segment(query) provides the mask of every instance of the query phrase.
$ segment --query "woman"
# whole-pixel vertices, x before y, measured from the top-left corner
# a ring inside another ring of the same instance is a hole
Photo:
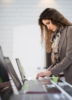
[[[42,42],[43,44],[45,40],[46,51],[49,52],[51,52],[51,57],[52,65],[45,71],[37,74],[36,79],[38,79],[40,77],[51,76],[52,74],[56,76],[61,72],[63,71],[64,73],[65,79],[68,83],[72,84],[72,77],[71,79],[72,75],[72,23],[71,23],[59,12],[55,9],[49,8],[45,9],[40,15],[39,20],[39,25],[41,29],[41,36]]]

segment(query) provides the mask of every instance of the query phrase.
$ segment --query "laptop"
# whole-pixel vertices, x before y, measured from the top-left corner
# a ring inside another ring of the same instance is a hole
[[[25,77],[23,72],[21,64],[19,58],[16,58],[16,62],[20,73],[23,83],[25,78]]]
[[[14,82],[17,88],[20,92],[21,93],[25,93],[25,92],[29,93],[36,92],[47,92],[47,90],[41,85],[37,82],[35,80],[33,81],[34,80],[28,81],[24,81],[23,85],[21,87],[21,84],[18,79],[16,75],[11,62],[9,58],[10,57],[4,57],[4,58],[6,65],[6,66],[9,71]],[[40,91],[38,86],[38,90],[36,86],[35,87],[36,84],[36,83],[39,84],[37,85],[41,87],[41,89]],[[18,84],[19,81],[19,86]],[[35,84],[34,83],[35,81]],[[51,83],[51,82],[50,81],[50,83]],[[28,85],[28,83],[29,83],[29,84]],[[35,88],[36,88],[36,89],[35,90]],[[42,89],[43,89],[43,90],[42,91]],[[22,91],[21,92],[21,90],[22,90]]]
[[[23,94],[15,95],[13,93],[12,87],[10,83],[8,75],[10,74],[11,76],[11,73],[9,69],[8,68],[7,66],[6,68],[6,63],[5,63],[1,48],[0,46],[0,70],[2,70],[3,74],[3,78],[0,74],[0,78],[2,79],[5,78],[8,80],[6,81],[5,79],[5,82],[3,80],[2,83],[0,85],[2,84],[6,84],[4,83],[7,82],[8,82],[5,86],[5,87],[0,90],[0,96],[1,100],[70,100],[63,94],[55,93],[51,94],[53,93],[40,93],[32,94],[34,93],[26,94],[28,93]],[[12,74],[11,78],[13,76],[14,77]]]
[[[51,80],[50,82],[50,78],[49,80],[47,79],[41,80],[43,81],[37,80],[27,80],[29,81],[25,80],[24,79],[24,84],[22,85],[18,79],[16,75],[12,65],[10,61],[11,60],[7,60],[9,59],[4,57],[3,58],[3,62],[6,63],[6,68],[9,72],[19,92],[20,90],[20,93],[46,93],[50,91],[51,92],[49,88],[49,91],[47,87],[46,89],[45,82],[47,84],[51,84],[52,86]],[[58,93],[60,93],[62,92],[56,88],[55,86],[56,89],[55,88],[55,93],[56,91],[56,90],[57,89],[57,94]],[[1,46],[0,49],[0,55],[2,55],[3,56]],[[5,58],[5,59],[4,60],[4,58]]]

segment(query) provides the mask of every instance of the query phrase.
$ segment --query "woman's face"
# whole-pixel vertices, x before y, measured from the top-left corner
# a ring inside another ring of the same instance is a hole
[[[52,24],[51,20],[42,20],[42,22],[46,27],[47,25],[47,27],[49,30],[56,31],[58,27],[56,25]]]

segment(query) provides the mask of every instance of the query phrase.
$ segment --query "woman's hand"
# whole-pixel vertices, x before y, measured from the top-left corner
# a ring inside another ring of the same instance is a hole
[[[46,71],[38,73],[36,77],[37,80],[40,76],[41,77],[50,76],[52,74],[51,71],[47,70]]]

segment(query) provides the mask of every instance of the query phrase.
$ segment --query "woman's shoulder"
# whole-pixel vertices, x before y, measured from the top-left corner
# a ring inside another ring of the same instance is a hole
[[[64,30],[67,30],[68,31],[72,30],[72,26],[66,26],[62,29]]]
[[[72,26],[67,26],[67,34],[68,38],[70,36],[72,36]]]
[[[67,26],[68,31],[71,30],[72,30],[72,26]]]

